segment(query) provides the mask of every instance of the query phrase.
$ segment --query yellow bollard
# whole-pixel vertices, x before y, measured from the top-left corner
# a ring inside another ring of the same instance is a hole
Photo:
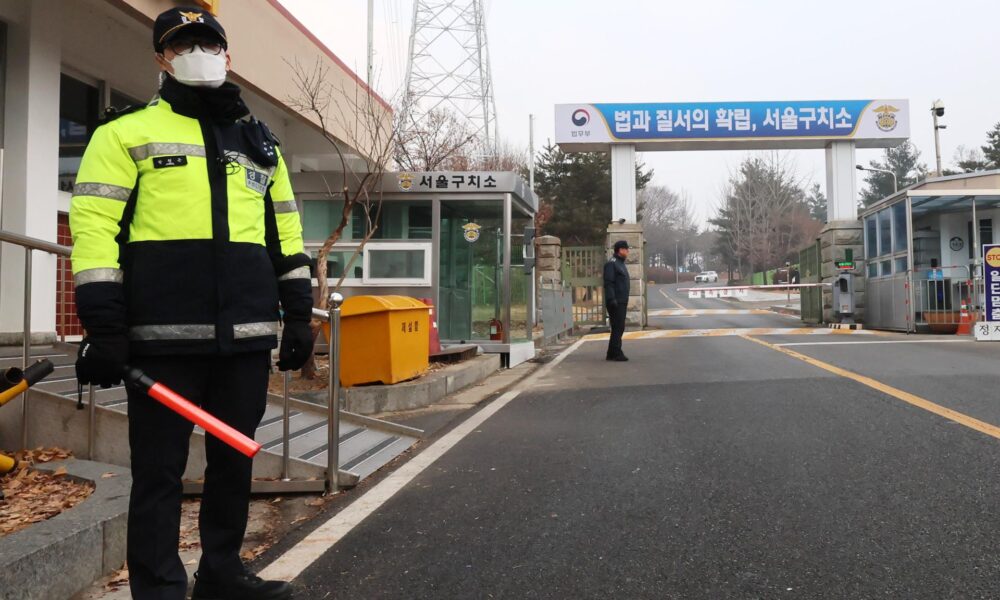
[[[3,454],[0,454],[0,475],[5,474],[13,470],[16,465],[14,459]]]

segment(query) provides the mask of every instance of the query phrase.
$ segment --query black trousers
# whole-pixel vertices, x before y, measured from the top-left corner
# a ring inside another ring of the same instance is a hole
[[[145,394],[130,389],[128,393],[129,438],[133,481],[128,516],[127,555],[132,597],[139,600],[181,600],[186,596],[187,576],[178,552],[182,491],[181,479],[186,465],[193,424]],[[224,357],[207,356],[136,357],[130,363],[243,433],[252,437],[265,411],[270,357],[267,350]],[[206,466],[199,522],[202,552],[198,576],[211,580],[226,579],[243,571],[239,553],[247,525],[251,480],[252,460],[209,435],[205,437]]]
[[[607,358],[614,358],[623,354],[622,347],[622,337],[625,330],[626,314],[626,307],[620,303],[613,307],[608,305],[607,310],[609,315],[610,327],[611,331],[609,341],[607,353]]]

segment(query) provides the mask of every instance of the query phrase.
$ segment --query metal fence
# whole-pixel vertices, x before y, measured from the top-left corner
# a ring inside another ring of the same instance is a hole
[[[801,250],[799,257],[800,283],[821,283],[821,250],[819,242]],[[802,288],[800,298],[801,318],[805,323],[819,324],[823,322],[823,291],[820,287]]]
[[[926,329],[935,333],[954,333],[960,323],[977,321],[979,291],[970,276],[969,268],[963,265],[950,267],[944,267],[912,274],[913,322],[914,330]]]
[[[590,246],[586,247],[562,247],[562,277],[572,291],[573,321],[577,323],[603,323],[605,316],[603,289],[603,266],[607,259],[606,250],[600,246]]]
[[[541,277],[539,291],[541,303],[544,332],[545,339],[552,339],[563,333],[572,330],[574,323],[573,312],[574,312],[572,288],[567,284]]]

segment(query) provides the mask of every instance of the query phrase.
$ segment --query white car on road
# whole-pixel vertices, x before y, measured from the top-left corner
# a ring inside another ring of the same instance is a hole
[[[718,274],[714,271],[705,271],[696,275],[694,280],[696,283],[703,282],[718,282]]]

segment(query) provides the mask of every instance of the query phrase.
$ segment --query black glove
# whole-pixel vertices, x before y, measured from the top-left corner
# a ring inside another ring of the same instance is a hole
[[[123,334],[93,334],[86,336],[81,344],[76,363],[76,372],[78,381],[82,384],[91,384],[98,385],[102,388],[108,388],[121,382],[124,370],[129,358],[129,341],[127,335]]]
[[[302,368],[313,351],[314,341],[312,330],[309,321],[293,320],[286,320],[282,333],[279,354],[279,359],[277,364],[279,371],[297,370]]]

